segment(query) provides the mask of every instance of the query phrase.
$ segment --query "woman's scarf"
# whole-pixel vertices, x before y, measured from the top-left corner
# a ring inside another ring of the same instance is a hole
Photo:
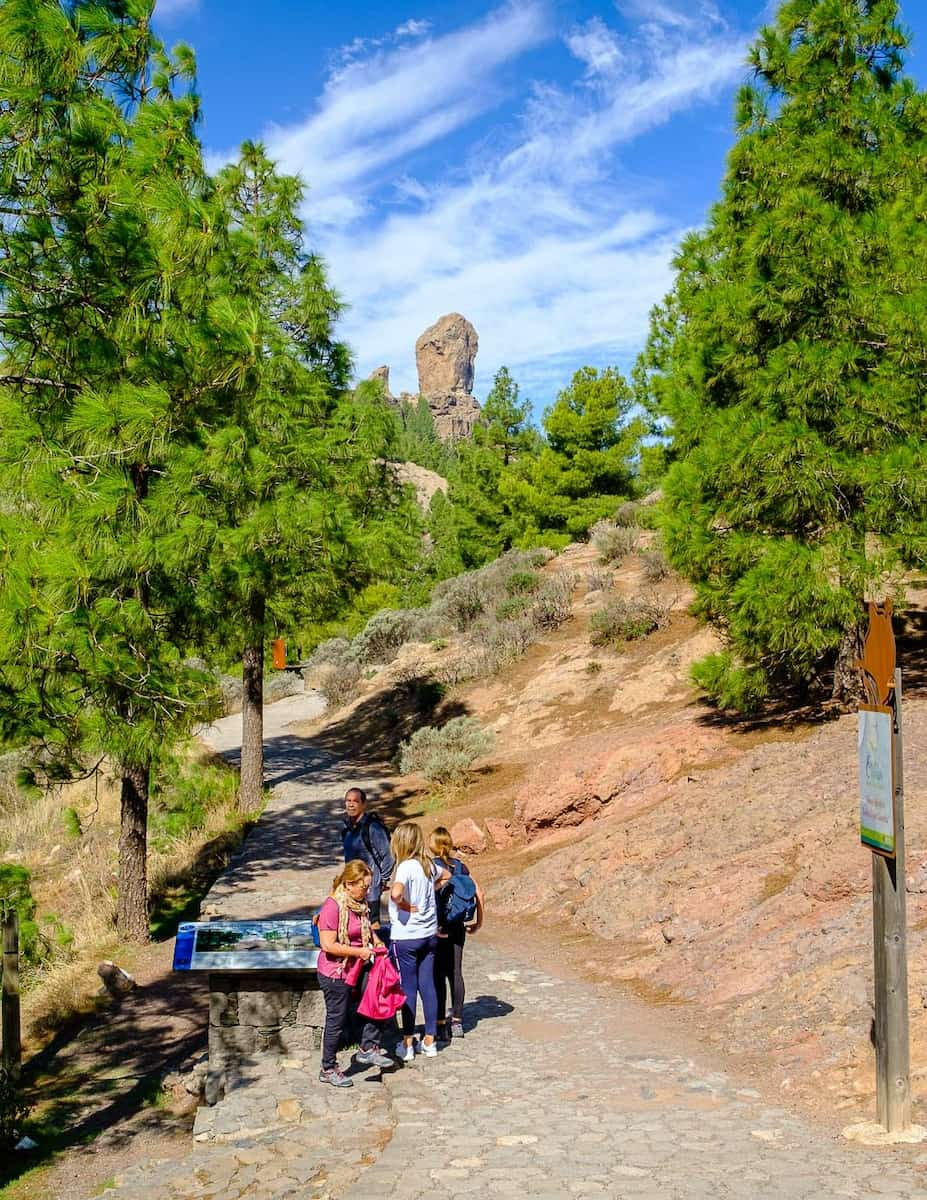
[[[371,946],[373,941],[368,904],[366,900],[358,901],[350,896],[345,887],[341,885],[331,894],[338,906],[338,920],[337,941],[343,945],[349,945],[348,927],[349,913],[352,912],[359,917],[361,929],[361,946]]]

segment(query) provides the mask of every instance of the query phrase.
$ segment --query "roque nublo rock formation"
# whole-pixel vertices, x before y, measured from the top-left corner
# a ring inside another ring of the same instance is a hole
[[[480,404],[472,394],[475,360],[479,342],[477,331],[469,321],[457,312],[444,315],[421,334],[416,343],[416,362],[419,384],[419,394],[425,397],[430,407],[438,434],[444,440],[454,440],[470,436],[480,415]],[[381,381],[391,402],[413,402],[417,398],[406,392],[396,399],[389,394],[389,366],[380,366],[369,377]]]

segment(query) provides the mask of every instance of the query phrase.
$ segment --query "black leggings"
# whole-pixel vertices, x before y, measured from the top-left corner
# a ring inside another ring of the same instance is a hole
[[[318,979],[325,1000],[326,1014],[322,1043],[322,1069],[330,1069],[337,1066],[337,1052],[342,1035],[350,1019],[354,989],[340,979],[319,974]],[[365,1050],[380,1045],[380,1024],[369,1020],[364,1025],[360,1045]]]
[[[461,1020],[465,996],[465,986],[462,971],[462,961],[466,932],[462,924],[449,927],[446,937],[439,937],[435,959],[435,977],[438,1000],[438,1021],[444,1021],[446,1017],[447,992],[449,987],[451,999],[451,1017],[456,1020]]]

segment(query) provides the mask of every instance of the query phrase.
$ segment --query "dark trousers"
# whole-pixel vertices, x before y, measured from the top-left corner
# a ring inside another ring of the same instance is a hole
[[[337,1066],[337,1052],[342,1035],[349,1022],[353,1004],[353,989],[341,979],[329,977],[321,974],[317,977],[325,1000],[326,1014],[322,1043],[322,1069],[329,1069]],[[380,1027],[379,1023],[368,1020],[363,1027],[360,1044],[362,1049],[369,1049],[380,1044]]]
[[[435,1036],[437,1020],[437,998],[434,973],[434,962],[437,937],[433,935],[429,937],[406,940],[393,940],[392,947],[395,951],[403,991],[408,1001],[402,1008],[402,1030],[404,1036],[411,1036],[414,1030],[417,997],[421,995],[425,1024],[425,1034]]]
[[[450,989],[451,1005],[450,1016],[457,1020],[461,1020],[465,996],[465,986],[462,971],[462,962],[466,933],[462,924],[450,926],[445,937],[439,937],[435,958],[435,976],[438,1007],[438,1021],[444,1021],[447,1015],[447,994]]]

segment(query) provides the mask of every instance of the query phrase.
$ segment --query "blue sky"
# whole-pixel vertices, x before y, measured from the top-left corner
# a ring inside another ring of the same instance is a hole
[[[539,412],[583,365],[630,367],[646,336],[648,311],[671,286],[671,254],[685,230],[701,223],[717,194],[731,140],[733,101],[749,43],[776,6],[757,0],[478,0],[453,6],[428,0],[261,0],[158,0],[156,19],[166,41],[188,41],[197,52],[204,109],[203,139],[214,166],[231,156],[244,139],[262,139],[283,169],[301,174],[308,187],[305,211],[311,246],[326,256],[331,280],[349,306],[340,331],[354,351],[359,377],[383,363],[390,365],[392,391],[416,390],[414,339],[439,315],[456,309],[473,321],[480,338],[475,391],[482,399],[498,366],[506,363]],[[927,80],[927,0],[902,0],[902,18],[915,37],[907,67],[919,81]]]

